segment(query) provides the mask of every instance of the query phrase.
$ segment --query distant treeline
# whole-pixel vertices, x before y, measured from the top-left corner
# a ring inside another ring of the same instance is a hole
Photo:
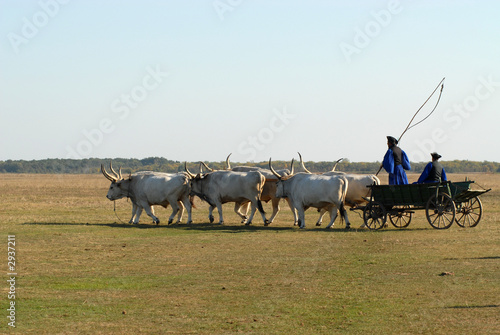
[[[25,161],[27,160],[14,160],[0,161],[0,173],[29,173],[52,174],[93,174],[100,173],[100,167],[103,163],[108,170],[111,159],[90,158],[78,160],[70,159],[50,159]],[[149,157],[151,158],[138,159],[112,158],[113,166],[117,171],[122,166],[122,173],[127,174],[143,170],[149,170],[163,172],[176,172],[184,170],[184,162],[175,161],[160,157]],[[483,161],[485,162],[457,160],[453,161],[441,161],[447,173],[500,173],[500,163]],[[337,165],[336,170],[355,173],[376,173],[380,166],[381,162],[351,162],[345,160]],[[316,172],[325,172],[331,170],[336,162],[313,162],[309,161],[304,163],[309,171]],[[232,167],[240,165],[253,166],[268,168],[268,162],[248,163],[231,162]],[[273,166],[277,169],[290,168],[290,161],[273,161]],[[204,162],[213,169],[225,169],[225,161],[218,162]],[[421,173],[427,163],[412,163],[412,172]],[[194,173],[199,172],[199,162],[188,162],[188,169]],[[295,171],[301,171],[300,163],[295,162]]]

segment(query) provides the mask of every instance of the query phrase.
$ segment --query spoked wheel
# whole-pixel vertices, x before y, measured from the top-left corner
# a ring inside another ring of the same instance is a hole
[[[406,228],[410,223],[412,219],[413,214],[414,213],[410,211],[406,211],[402,210],[403,211],[398,211],[398,213],[394,214],[389,213],[388,215],[391,222],[394,227],[399,228]]]
[[[459,226],[466,228],[469,227],[474,227],[478,224],[481,219],[482,215],[482,203],[478,197],[474,197],[465,202],[458,204],[456,210],[456,215],[455,220]]]
[[[383,205],[375,201],[370,203],[363,209],[363,216],[364,222],[367,227],[372,230],[376,230],[382,228],[385,224],[387,218],[386,211]]]
[[[436,229],[446,229],[450,227],[453,223],[455,219],[455,211],[456,213],[455,205],[452,199],[448,194],[444,193],[439,193],[437,196],[433,195],[428,201],[426,207],[426,213],[427,219],[431,226]]]

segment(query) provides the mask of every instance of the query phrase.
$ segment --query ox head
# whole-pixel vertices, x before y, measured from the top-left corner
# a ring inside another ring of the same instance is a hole
[[[187,163],[185,161],[185,171],[188,175],[190,179],[191,190],[191,194],[193,195],[197,195],[201,193],[201,183],[206,175],[208,175],[201,172],[195,175],[196,174],[191,173],[187,167]]]
[[[286,197],[286,194],[284,189],[284,185],[288,179],[289,179],[293,176],[294,172],[294,168],[293,163],[294,163],[294,159],[292,159],[291,163],[291,167],[290,174],[288,175],[280,175],[272,166],[271,159],[270,157],[269,163],[269,167],[272,173],[278,178],[276,192],[276,197],[281,198]]]
[[[102,163],[101,166],[101,172],[107,179],[111,181],[111,184],[106,197],[110,200],[117,200],[126,197],[130,197],[130,189],[129,191],[130,186],[131,176],[126,181],[122,176],[121,171],[121,167],[118,173],[113,169],[111,161],[110,163],[110,168],[111,174],[106,171]]]
[[[206,174],[201,173],[201,172],[195,175],[196,174],[191,173],[187,167],[187,163],[185,161],[185,171],[189,177],[190,179],[190,196],[197,196],[201,198],[203,200],[208,202],[207,197],[203,192],[203,185],[206,179],[205,177],[211,173],[204,173]]]

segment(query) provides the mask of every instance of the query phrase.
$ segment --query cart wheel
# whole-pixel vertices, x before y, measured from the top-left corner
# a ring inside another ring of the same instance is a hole
[[[383,205],[375,201],[370,203],[364,208],[363,212],[363,216],[364,222],[367,227],[372,230],[376,230],[382,228],[385,224],[387,218],[386,211]]]
[[[426,207],[426,213],[427,219],[431,226],[436,229],[446,229],[450,227],[453,223],[455,218],[455,207],[454,203],[452,199],[448,194],[444,193],[439,193],[437,196],[433,195],[428,201]]]
[[[408,211],[400,211],[396,214],[388,214],[390,220],[393,226],[397,228],[406,228],[410,223],[412,219],[413,213],[414,212]]]
[[[455,220],[459,226],[467,228],[468,227],[474,227],[478,224],[481,219],[482,215],[482,203],[478,197],[474,197],[465,202],[463,202],[457,205],[456,214]]]

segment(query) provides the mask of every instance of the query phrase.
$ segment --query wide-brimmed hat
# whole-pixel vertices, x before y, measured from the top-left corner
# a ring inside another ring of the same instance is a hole
[[[432,155],[431,156],[435,159],[440,159],[442,156],[435,152],[434,152],[430,154]]]

